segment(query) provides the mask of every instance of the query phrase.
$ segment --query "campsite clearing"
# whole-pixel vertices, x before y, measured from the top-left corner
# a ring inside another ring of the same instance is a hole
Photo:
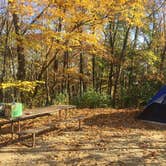
[[[0,152],[0,165],[18,165],[16,166],[23,165],[69,165],[162,165],[164,166],[166,162],[166,126],[156,125],[140,121],[135,119],[139,112],[138,110],[130,109],[122,109],[118,110],[114,109],[84,109],[80,110],[75,110],[74,116],[79,116],[83,115],[86,117],[83,123],[83,129],[80,131],[76,130],[76,123],[69,124],[67,129],[63,124],[60,132],[54,131],[49,132],[44,135],[41,135],[36,138],[37,140],[36,147],[35,150],[19,143],[17,143],[1,147]],[[47,118],[43,117],[42,119],[34,121],[29,120],[27,126],[40,126],[41,122],[46,124]],[[0,142],[4,142],[11,136],[5,133],[6,128],[3,128],[4,133],[1,138],[0,137]],[[23,142],[27,144],[31,141],[27,139]],[[56,117],[52,117],[53,122]]]

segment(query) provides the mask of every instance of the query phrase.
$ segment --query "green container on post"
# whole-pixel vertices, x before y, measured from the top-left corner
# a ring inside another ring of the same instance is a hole
[[[22,103],[5,103],[5,111],[4,111],[6,119],[7,118],[14,118],[22,116],[23,108],[23,107]]]
[[[22,116],[22,113],[23,107],[22,103],[14,103],[13,105],[12,103],[12,107],[11,110],[12,108],[11,113],[11,117],[13,118],[17,117]]]

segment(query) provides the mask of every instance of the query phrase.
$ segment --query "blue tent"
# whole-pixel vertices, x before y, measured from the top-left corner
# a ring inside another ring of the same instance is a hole
[[[143,111],[139,116],[138,118],[142,120],[153,121],[155,122],[166,123],[166,86],[163,86],[152,98],[148,103],[144,110]]]
[[[149,101],[147,106],[148,106],[154,103],[166,103],[166,86],[164,86],[156,93],[155,97],[154,95],[150,101]]]

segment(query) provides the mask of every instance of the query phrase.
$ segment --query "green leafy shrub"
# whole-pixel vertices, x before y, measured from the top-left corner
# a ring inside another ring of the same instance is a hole
[[[122,92],[121,93],[121,101],[119,105],[119,108],[132,107],[136,107],[141,108],[146,106],[148,102],[156,93],[161,87],[161,85],[160,84],[156,84],[153,82],[148,81],[147,79],[146,82],[141,83],[143,84],[140,84],[133,86],[132,87],[130,90],[124,88]]]
[[[54,104],[69,104],[69,97],[67,93],[58,93],[60,94],[56,95],[54,102]]]
[[[73,104],[80,108],[99,108],[108,107],[110,99],[108,95],[104,93],[100,93],[95,91],[92,89],[89,90],[83,93],[84,94],[80,97],[79,95],[79,97],[75,97],[72,102],[72,104]]]

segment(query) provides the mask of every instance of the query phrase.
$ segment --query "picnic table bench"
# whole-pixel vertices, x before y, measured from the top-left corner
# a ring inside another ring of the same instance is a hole
[[[32,147],[35,147],[36,138],[36,134],[43,133],[41,132],[47,131],[51,129],[55,129],[56,127],[55,125],[58,123],[67,123],[75,121],[78,121],[78,130],[82,129],[81,128],[81,122],[84,118],[84,116],[77,116],[79,117],[75,117],[68,120],[62,120],[58,121],[54,124],[50,124],[36,128],[28,129],[18,132],[17,133],[19,137],[19,140],[21,140],[21,137],[25,135],[30,135],[32,138]]]
[[[32,137],[32,147],[35,147],[36,134],[38,134],[42,132],[50,129],[50,126],[42,126],[38,128],[28,129],[18,132],[17,133],[19,137],[19,142],[21,140],[21,136],[30,134]]]
[[[5,119],[4,121],[0,122],[0,130],[2,126],[7,124],[11,124],[11,128],[12,140],[14,134],[17,134],[20,140],[21,140],[21,137],[25,135],[30,135],[32,138],[32,147],[35,147],[35,142],[36,134],[38,134],[46,130],[48,130],[54,127],[55,128],[57,124],[64,123],[66,124],[74,121],[78,121],[78,128],[80,131],[81,127],[81,122],[84,118],[84,116],[72,117],[74,118],[67,119],[67,111],[71,109],[75,109],[77,107],[70,105],[62,105],[58,106],[53,106],[41,108],[37,108],[30,110],[26,110],[24,111],[22,116],[12,119]],[[59,115],[59,120],[55,121],[55,122],[53,125],[48,119],[49,124],[36,128],[34,128],[22,130],[21,131],[20,122],[23,121],[30,119],[34,119],[40,117],[46,116],[50,117],[51,115],[55,114],[58,113]],[[18,125],[18,131],[16,132],[14,130],[14,125],[17,121]],[[66,111],[65,112],[65,119],[61,119],[62,117],[62,110]]]
[[[71,122],[78,121],[78,130],[82,129],[81,128],[81,124],[82,120],[86,117],[82,116],[76,116],[78,117],[74,117],[69,119],[57,121],[56,123],[63,123],[67,124]]]

